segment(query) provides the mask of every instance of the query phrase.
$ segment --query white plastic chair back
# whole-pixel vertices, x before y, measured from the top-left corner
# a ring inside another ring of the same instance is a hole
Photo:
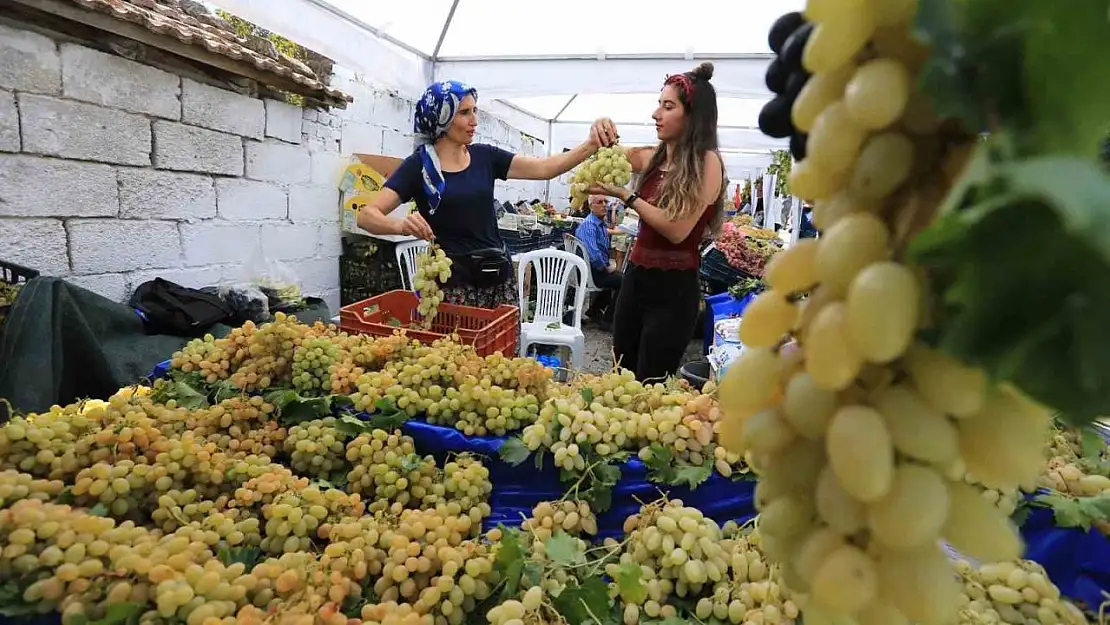
[[[566,296],[570,286],[572,277],[582,280],[583,273],[588,276],[589,270],[585,262],[577,256],[568,252],[552,249],[543,249],[522,254],[520,258],[520,270],[518,274],[518,288],[521,310],[528,310],[525,287],[525,277],[530,266],[535,266],[536,276],[532,286],[536,294],[536,304],[534,316],[530,323],[537,325],[562,324],[563,314],[566,307]],[[574,319],[573,327],[580,330],[584,304],[585,290],[575,288]]]
[[[426,241],[422,240],[399,243],[395,246],[395,253],[401,277],[402,288],[406,290],[413,290],[413,281],[416,268],[416,257],[427,250],[430,244]]]
[[[576,251],[575,245],[576,237],[568,232],[563,234],[563,250],[568,252],[575,253]]]
[[[573,253],[583,260],[586,265],[585,275],[583,284],[585,284],[587,291],[595,291],[599,290],[594,284],[590,267],[590,261],[587,249],[583,242],[575,236],[567,233],[564,237],[565,245],[567,245],[567,251]]]

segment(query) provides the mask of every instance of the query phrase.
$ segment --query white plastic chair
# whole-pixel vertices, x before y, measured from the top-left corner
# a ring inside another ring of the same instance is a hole
[[[585,279],[584,280],[586,294],[597,292],[602,290],[595,285],[592,277],[592,273],[589,269],[590,263],[588,252],[583,242],[573,235],[568,233],[564,235],[564,244],[566,251],[576,255],[586,263]]]
[[[413,290],[413,281],[416,268],[416,257],[427,250],[430,244],[426,241],[422,240],[416,240],[402,243],[398,243],[395,247],[395,253],[401,277],[402,288],[406,290]]]
[[[536,344],[566,346],[571,349],[571,364],[576,369],[581,369],[584,364],[585,350],[585,336],[581,329],[585,290],[575,288],[574,323],[570,326],[563,323],[566,300],[572,277],[581,282],[589,276],[589,267],[581,258],[571,253],[554,249],[544,249],[521,254],[518,276],[518,291],[521,311],[528,310],[526,279],[530,265],[535,267],[536,275],[532,287],[536,293],[536,305],[533,319],[529,322],[522,320],[521,329],[520,356],[527,355],[529,347]]]

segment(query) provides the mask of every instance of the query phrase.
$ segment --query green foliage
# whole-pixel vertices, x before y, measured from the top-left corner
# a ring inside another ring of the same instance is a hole
[[[1110,334],[1097,321],[1110,304],[1110,177],[1098,161],[1110,119],[1104,103],[1110,99],[1110,25],[1106,0],[1074,0],[1065,11],[1039,0],[920,0],[916,23],[917,34],[931,46],[932,54],[920,81],[941,116],[959,119],[968,135],[989,130],[990,138],[979,144],[959,183],[950,190],[937,220],[912,241],[910,259],[927,269],[934,289],[939,293],[937,323],[925,338],[958,358],[982,368],[995,380],[1012,382],[1032,397],[1061,411],[1070,422],[1083,423],[1110,409]]]
[[[790,194],[788,181],[792,166],[792,157],[788,150],[776,150],[771,152],[772,158],[772,162],[767,169],[767,173],[776,176],[775,191],[777,196],[782,197],[786,197]]]

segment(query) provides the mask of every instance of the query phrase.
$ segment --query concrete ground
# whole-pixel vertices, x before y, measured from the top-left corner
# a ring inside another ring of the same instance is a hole
[[[583,331],[586,337],[586,351],[583,370],[592,373],[602,373],[613,368],[612,341],[611,332],[602,329],[595,325],[583,322]],[[699,339],[690,343],[683,361],[686,362],[703,359],[702,350],[702,341]],[[563,349],[559,355],[564,362],[569,362],[569,350]]]

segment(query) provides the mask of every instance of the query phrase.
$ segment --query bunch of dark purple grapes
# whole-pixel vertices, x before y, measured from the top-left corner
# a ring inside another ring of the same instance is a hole
[[[783,15],[774,22],[769,33],[769,46],[776,56],[767,69],[765,80],[768,88],[777,96],[764,106],[759,117],[759,128],[765,134],[774,138],[790,138],[790,151],[796,161],[805,159],[807,135],[796,130],[791,119],[794,102],[811,76],[802,65],[803,52],[815,25],[806,21],[801,12],[791,12]]]

